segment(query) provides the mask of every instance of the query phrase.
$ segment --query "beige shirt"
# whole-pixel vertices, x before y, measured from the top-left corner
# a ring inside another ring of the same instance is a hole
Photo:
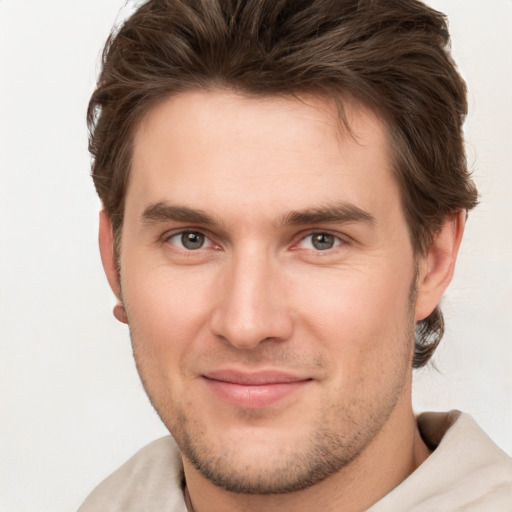
[[[484,512],[512,512],[512,459],[496,446],[469,415],[454,411],[448,413],[423,413],[418,418],[418,424],[423,437],[430,447],[437,447],[428,459],[402,483],[370,508],[367,512],[441,512],[445,511]],[[171,436],[166,436],[147,445],[104,481],[93,491],[77,512],[187,512],[182,488],[183,478],[183,469],[179,452]]]

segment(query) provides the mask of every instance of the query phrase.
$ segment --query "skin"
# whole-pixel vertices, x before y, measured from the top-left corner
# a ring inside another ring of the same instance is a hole
[[[364,510],[406,478],[429,454],[418,433],[411,403],[413,325],[434,310],[451,278],[464,224],[463,213],[448,218],[425,256],[415,257],[400,204],[399,187],[391,172],[385,125],[370,111],[355,103],[346,105],[352,135],[340,128],[334,104],[316,97],[251,99],[226,91],[184,93],[168,99],[149,112],[135,133],[132,169],[126,199],[120,258],[120,278],[116,270],[110,221],[104,211],[100,217],[100,248],[109,283],[125,308],[117,307],[117,317],[129,324],[137,367],[150,400],[181,448],[191,507],[198,512],[267,510],[294,511]],[[240,403],[220,396],[209,375],[227,369],[253,376],[254,372],[285,372],[299,381],[295,389],[270,403],[258,402],[263,388],[246,390],[254,399]]]

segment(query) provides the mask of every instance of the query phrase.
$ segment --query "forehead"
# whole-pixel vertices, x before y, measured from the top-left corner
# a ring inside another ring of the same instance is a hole
[[[162,201],[197,207],[200,202],[204,210],[223,211],[229,207],[253,209],[255,215],[281,215],[291,208],[300,209],[317,204],[347,201],[361,208],[396,201],[398,197],[398,189],[390,169],[387,138],[385,125],[373,112],[359,105],[348,103],[344,106],[348,130],[341,124],[336,102],[314,97],[288,98],[279,97],[249,98],[229,92],[188,92],[169,98],[152,109],[141,122],[135,133],[131,175],[127,193],[127,211],[130,204],[140,212],[148,203]]]

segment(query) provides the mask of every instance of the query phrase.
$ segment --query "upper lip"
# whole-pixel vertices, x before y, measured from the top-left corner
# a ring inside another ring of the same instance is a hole
[[[208,372],[202,375],[208,379],[221,381],[234,384],[251,386],[297,382],[309,380],[311,379],[277,370],[264,370],[249,372],[231,369],[222,369]]]

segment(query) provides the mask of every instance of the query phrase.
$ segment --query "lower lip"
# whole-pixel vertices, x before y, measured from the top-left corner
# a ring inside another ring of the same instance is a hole
[[[298,391],[311,381],[307,380],[283,383],[278,383],[259,385],[244,385],[205,378],[205,382],[213,392],[216,395],[224,401],[241,408],[256,409],[267,407],[273,405]]]

